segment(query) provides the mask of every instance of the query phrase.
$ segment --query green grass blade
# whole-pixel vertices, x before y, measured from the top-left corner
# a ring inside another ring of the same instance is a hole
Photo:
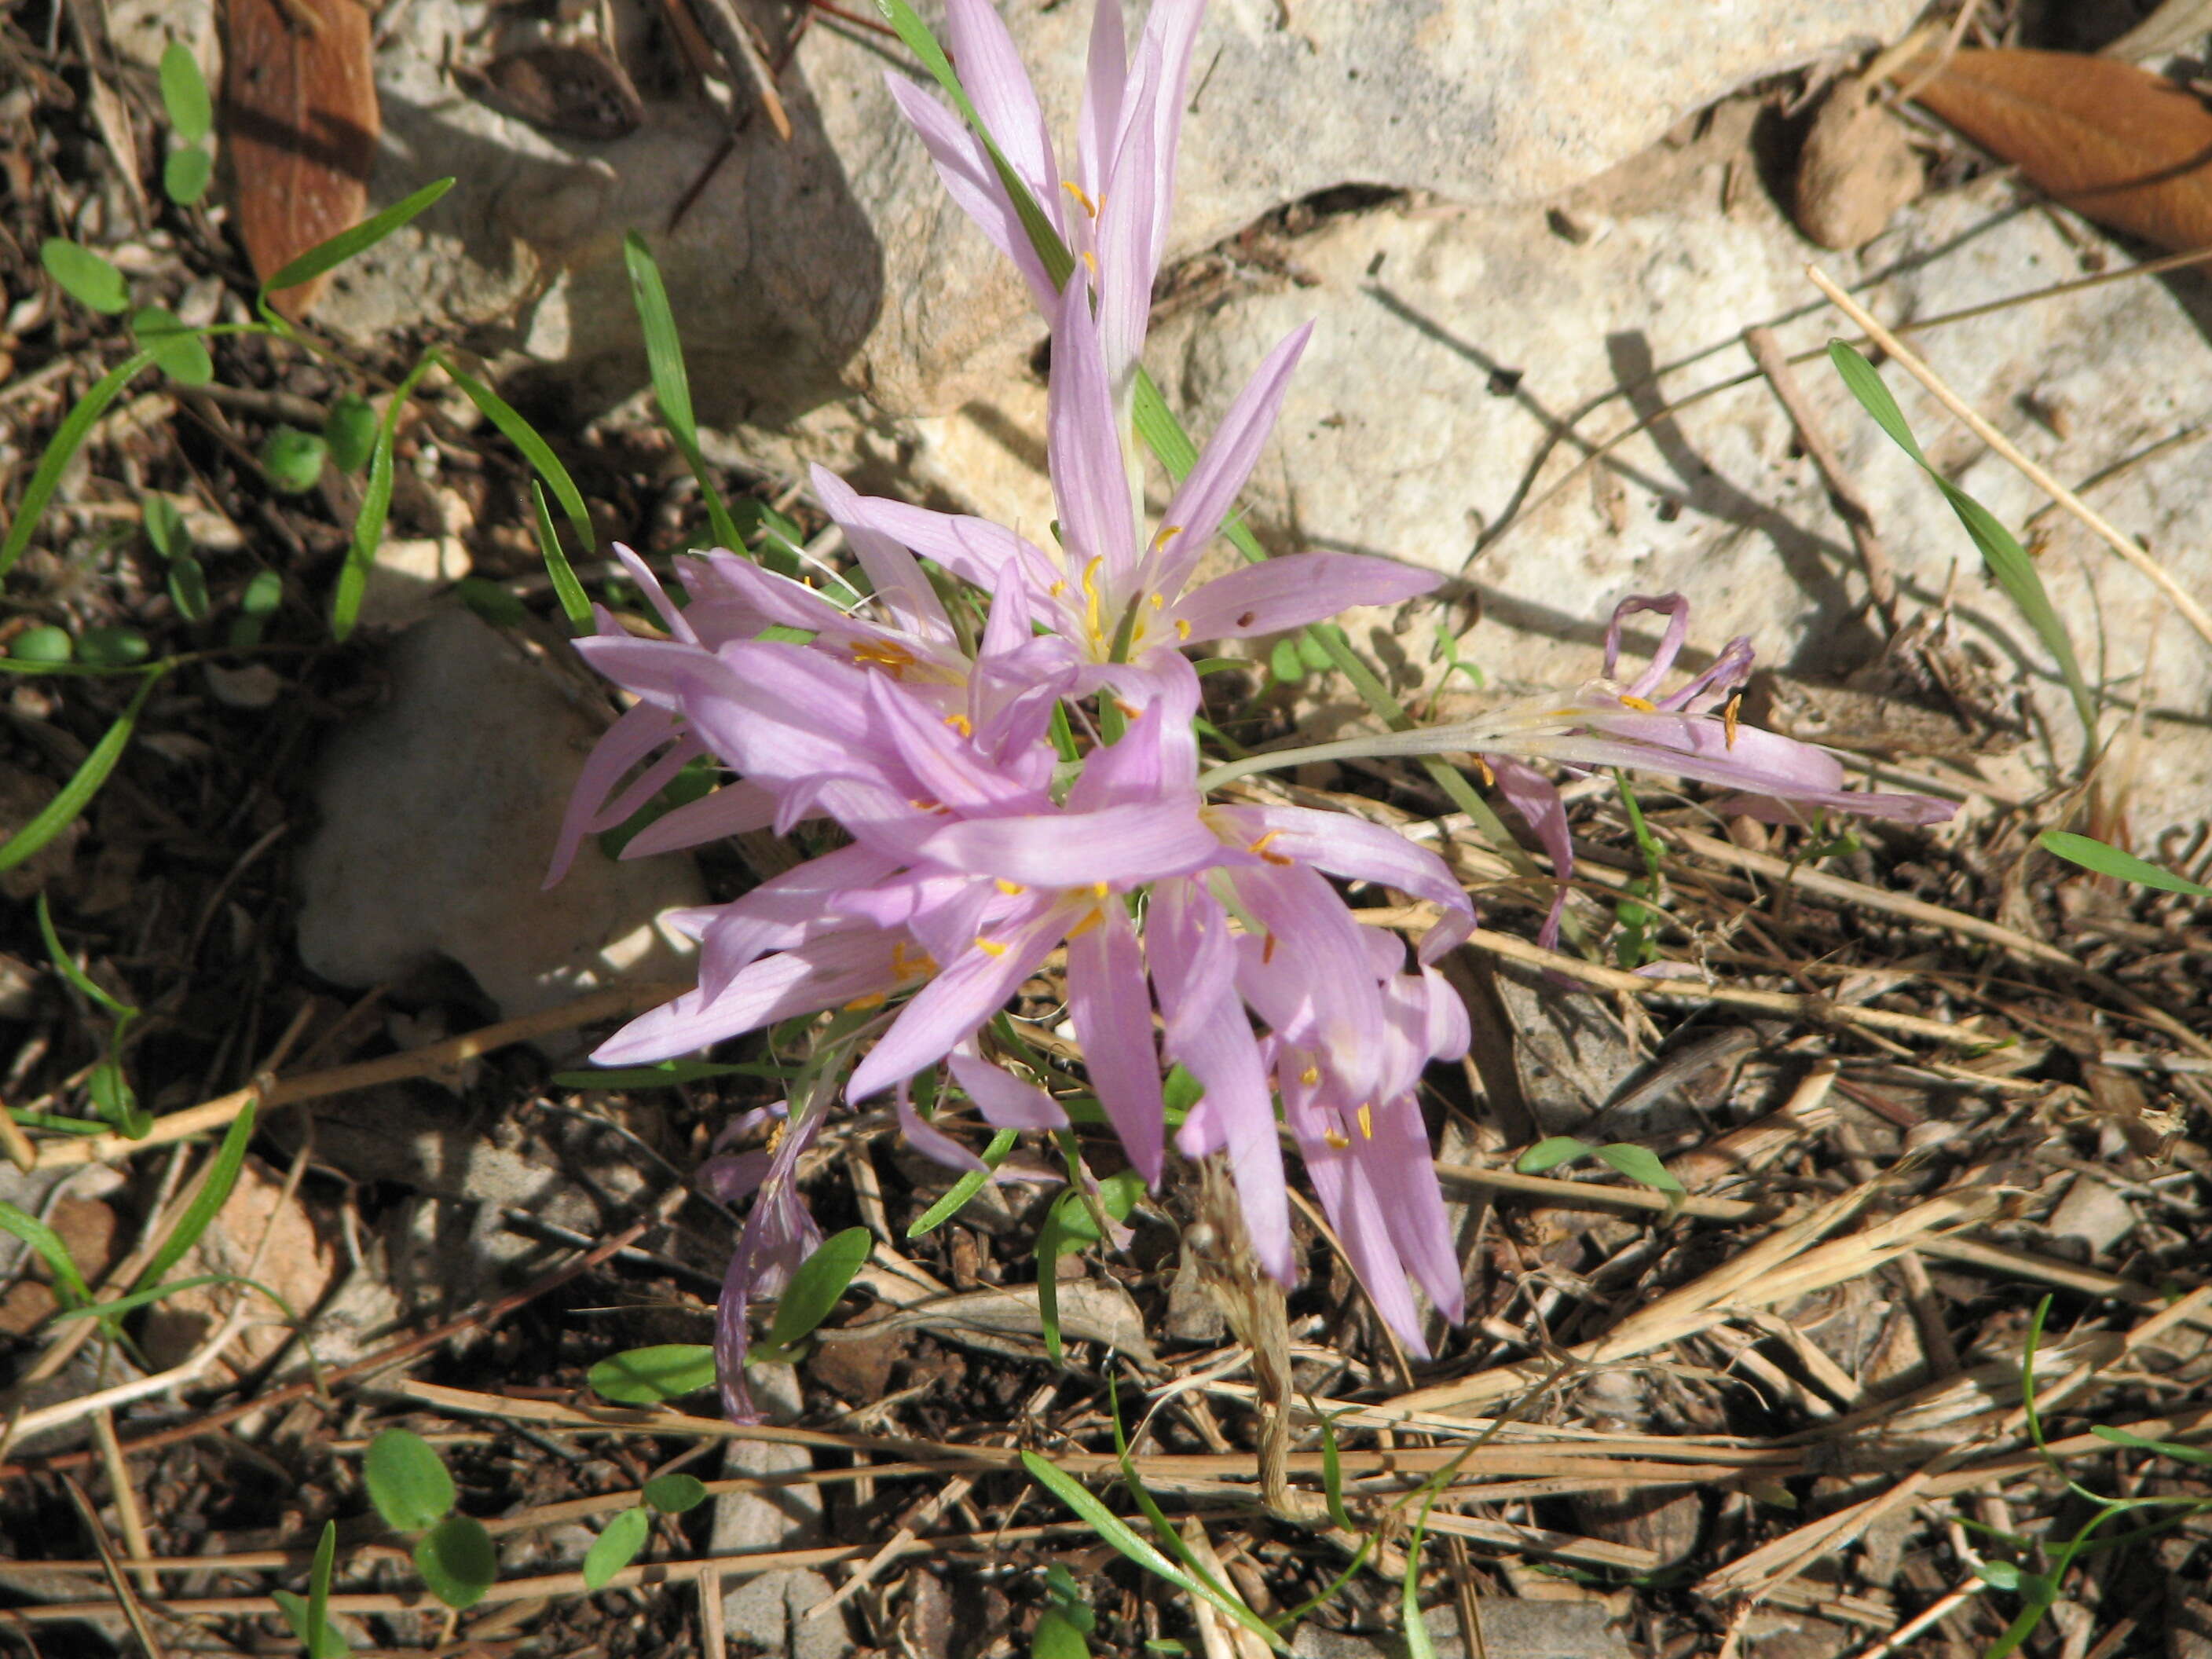
[[[448,177],[435,180],[371,217],[307,251],[281,268],[263,284],[257,296],[256,307],[265,316],[270,315],[269,295],[318,277],[382,240],[431,207],[453,186],[456,179]]]
[[[714,482],[700,447],[681,340],[657,264],[641,237],[633,230],[624,237],[624,260],[646,348],[650,379],[665,423],[691,469],[701,489],[712,532],[718,544],[733,551],[742,550],[744,541]]]
[[[210,1226],[233,1191],[254,1130],[255,1108],[251,1100],[230,1124],[200,1190],[163,1243],[131,1287],[134,1293],[157,1285]]]
[[[0,848],[0,872],[16,866],[47,845],[84,811],[110,775],[130,742],[141,711],[165,670],[149,672],[124,712],[107,730],[55,798]]]
[[[23,494],[4,542],[0,542],[0,576],[4,576],[24,551],[67,465],[100,418],[131,380],[156,360],[155,351],[143,348],[104,376],[86,392],[57,429]]]
[[[910,1226],[906,1236],[910,1239],[930,1233],[961,1210],[984,1185],[1015,1146],[1018,1133],[1011,1129],[999,1129],[981,1155],[986,1169],[964,1171],[942,1197],[931,1205]]]
[[[396,388],[378,425],[361,507],[357,513],[348,560],[341,570],[332,599],[331,629],[333,639],[343,643],[356,623],[368,571],[374,563],[387,518],[393,489],[393,453],[397,427],[406,404],[425,373],[438,360],[434,351],[426,351]]]
[[[583,545],[588,550],[597,545],[586,506],[568,471],[538,431],[517,411],[483,382],[447,362],[444,365],[456,384],[520,452],[550,487]]]
[[[574,633],[580,635],[590,632],[593,625],[590,601],[563,551],[540,480],[532,480],[536,529],[540,551],[555,592]]]
[[[1225,1615],[1251,1631],[1279,1651],[1288,1650],[1282,1636],[1240,1601],[1209,1589],[1134,1531],[1079,1482],[1034,1451],[1024,1449],[1019,1456],[1029,1474],[1097,1533],[1102,1540],[1132,1561],[1188,1595],[1206,1600]]]
[[[1917,444],[1900,410],[1878,372],[1855,348],[1839,339],[1829,342],[1829,358],[1843,383],[1880,427],[1931,478],[1950,504],[1995,580],[2054,658],[2084,729],[2094,742],[2097,722],[2095,698],[2081,669],[2069,632],[2051,604],[2032,559],[2014,538],[1984,507],[1935,469]]]
[[[5,1200],[0,1200],[0,1228],[22,1240],[40,1255],[52,1273],[57,1293],[65,1306],[80,1307],[90,1304],[90,1290],[63,1239],[46,1224]]]
[[[337,1638],[327,1621],[328,1603],[335,1562],[336,1536],[334,1522],[327,1522],[319,1541],[312,1567],[307,1610],[309,1635],[307,1641],[309,1659],[337,1659],[346,1651],[346,1644]]]
[[[42,890],[37,896],[33,911],[51,962],[65,980],[82,994],[121,1021],[137,1018],[141,1011],[113,996],[82,970],[64,947],[52,923],[46,896]]]
[[[2099,874],[2164,891],[2212,898],[2212,890],[2093,838],[2068,832],[2047,830],[2037,838],[2045,850]]]
[[[1436,1659],[1435,1648],[1419,1604],[1419,1586],[1421,1560],[1426,1523],[1437,1493],[1431,1491],[1409,1534],[1406,1550],[1407,1565],[1401,1588],[1401,1610],[1407,1659]]]

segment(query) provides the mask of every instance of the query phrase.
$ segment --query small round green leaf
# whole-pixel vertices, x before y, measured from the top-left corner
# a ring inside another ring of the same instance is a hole
[[[1049,1607],[1040,1614],[1031,1638],[1031,1659],[1090,1659],[1091,1651],[1083,1634],[1060,1609]]]
[[[586,1376],[591,1388],[606,1400],[626,1405],[654,1405],[711,1387],[715,1379],[714,1351],[708,1345],[678,1344],[643,1347],[618,1353],[593,1365]]]
[[[468,1516],[453,1516],[442,1522],[417,1544],[413,1559],[427,1588],[441,1601],[454,1609],[465,1609],[480,1601],[497,1577],[497,1556],[489,1535],[481,1523]]]
[[[213,129],[213,109],[209,90],[192,52],[180,42],[172,41],[164,50],[159,66],[159,79],[163,104],[173,131],[183,141],[192,144],[207,137]]]
[[[363,1473],[370,1499],[385,1522],[396,1531],[412,1532],[432,1527],[452,1510],[457,1496],[454,1482],[434,1449],[420,1437],[403,1429],[391,1428],[380,1432],[372,1442],[364,1460]]]
[[[283,493],[300,493],[314,487],[328,453],[323,438],[281,423],[269,433],[261,448],[260,461],[271,485]]]
[[[262,570],[249,580],[240,597],[240,607],[246,616],[258,618],[272,615],[281,604],[283,594],[283,578],[275,570]]]
[[[1680,1195],[1685,1190],[1677,1178],[1667,1170],[1658,1156],[1648,1148],[1623,1142],[1599,1146],[1596,1154],[1599,1159],[1631,1179],[1663,1192]]]
[[[181,514],[172,497],[158,493],[149,493],[142,501],[142,521],[149,543],[166,561],[191,551],[192,544]]]
[[[827,1318],[872,1250],[872,1238],[866,1228],[855,1226],[830,1237],[798,1266],[778,1301],[767,1345],[769,1349],[786,1352],[817,1328]]]
[[[378,412],[368,400],[353,393],[337,398],[326,414],[322,432],[334,465],[342,471],[351,473],[367,465],[371,457],[378,429]]]
[[[704,1483],[689,1474],[675,1473],[657,1477],[647,1482],[642,1491],[643,1501],[653,1509],[669,1514],[681,1514],[698,1505],[708,1496]]]
[[[1327,649],[1318,640],[1302,635],[1296,639],[1296,647],[1299,660],[1310,672],[1327,672],[1333,667],[1333,661]]]
[[[1276,681],[1286,684],[1296,684],[1303,680],[1306,669],[1296,640],[1286,638],[1279,641],[1272,650],[1269,659],[1270,672]]]
[[[2004,1560],[1986,1560],[1978,1565],[1977,1574],[1987,1583],[1998,1589],[2008,1591],[2018,1589],[2021,1581],[2021,1574],[2016,1564]]]
[[[128,292],[122,273],[104,257],[78,244],[62,238],[49,238],[41,245],[41,261],[49,276],[71,297],[93,310],[106,314],[118,314],[129,307]]]
[[[195,557],[186,555],[172,562],[167,581],[168,591],[179,615],[186,621],[198,623],[204,620],[209,613],[210,601],[203,568]]]
[[[9,656],[19,661],[56,664],[67,663],[72,659],[74,644],[66,630],[50,625],[40,625],[27,629],[15,636],[9,645]]]
[[[581,1570],[586,1589],[594,1591],[603,1589],[613,1577],[633,1561],[648,1540],[651,1524],[650,1513],[643,1508],[632,1508],[617,1512],[587,1550]]]
[[[1561,1164],[1589,1155],[1597,1149],[1573,1136],[1550,1136],[1534,1144],[1516,1160],[1513,1167],[1518,1172],[1527,1174],[1540,1173]]]
[[[204,340],[168,310],[157,306],[140,308],[132,317],[131,328],[139,343],[155,354],[155,363],[173,380],[189,387],[206,385],[213,379],[213,365]]]
[[[150,645],[145,636],[134,630],[114,627],[99,627],[86,630],[78,640],[77,653],[80,661],[91,665],[106,667],[125,666],[145,660],[150,653]]]
[[[212,177],[214,158],[208,149],[198,144],[185,144],[170,149],[163,166],[163,191],[173,204],[184,207],[194,206],[204,198]]]

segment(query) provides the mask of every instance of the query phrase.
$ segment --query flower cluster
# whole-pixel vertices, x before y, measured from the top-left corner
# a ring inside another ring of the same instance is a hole
[[[1194,581],[1273,425],[1307,331],[1282,342],[1253,375],[1148,533],[1130,434],[1131,390],[1169,218],[1170,185],[1200,0],[1156,0],[1131,58],[1116,0],[1100,0],[1072,172],[1060,171],[1033,94],[989,0],[949,0],[952,46],[975,105],[1010,167],[1077,258],[1065,286],[1054,285],[988,149],[939,102],[895,76],[891,87],[955,199],[1022,269],[1053,334],[1047,448],[1059,519],[1049,550],[1000,525],[861,495],[818,468],[811,483],[857,567],[853,580],[816,587],[724,550],[674,562],[688,603],[675,604],[642,561],[620,552],[665,633],[601,612],[579,651],[635,701],[586,764],[554,860],[556,880],[585,836],[628,820],[689,762],[707,755],[731,775],[714,793],[665,814],[629,843],[631,856],[827,818],[843,843],[725,903],[674,918],[701,945],[698,987],[623,1027],[593,1057],[622,1065],[679,1056],[792,1017],[836,1011],[854,1054],[847,1099],[890,1095],[910,1139],[933,1158],[972,1166],[976,1160],[910,1105],[909,1080],[940,1065],[987,1123],[1030,1131],[1067,1124],[1043,1077],[1019,1078],[987,1057],[984,1030],[1056,953],[1091,1087],[1135,1170],[1157,1182],[1167,1156],[1164,1073],[1179,1066],[1203,1089],[1175,1137],[1182,1156],[1228,1161],[1256,1259],[1286,1284],[1296,1273],[1279,1127],[1284,1127],[1377,1310],[1413,1352],[1426,1352],[1412,1286],[1456,1320],[1462,1285],[1415,1091],[1425,1065],[1466,1051],[1465,1011],[1431,963],[1473,927],[1470,904],[1441,860],[1391,832],[1343,814],[1213,800],[1194,733],[1200,683],[1185,647],[1279,631],[1430,591],[1438,578],[1378,557],[1297,554]],[[1615,686],[1619,617],[1602,682],[1423,744],[1477,752],[1568,872],[1559,798],[1528,761],[1654,767],[1783,799],[1924,817],[1923,807],[1843,792],[1828,757],[1711,712],[1748,662],[1741,643],[1688,688],[1653,700],[1686,626],[1680,601],[1629,601],[1670,610],[1668,644],[1644,678]],[[818,1237],[793,1188],[797,1154],[817,1133],[829,1090],[796,1094],[774,1152],[718,1159],[712,1177],[726,1195],[754,1200],[720,1310],[726,1400],[741,1415],[746,1299],[771,1291]],[[1415,951],[1353,919],[1334,881],[1374,882],[1431,902],[1442,918]]]

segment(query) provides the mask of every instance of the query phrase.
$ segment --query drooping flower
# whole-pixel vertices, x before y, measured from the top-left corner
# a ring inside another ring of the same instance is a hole
[[[1914,824],[1938,823],[1954,816],[1954,805],[1923,794],[1847,790],[1841,763],[1825,749],[1745,724],[1739,717],[1739,689],[1751,672],[1752,647],[1744,636],[1731,641],[1711,666],[1668,694],[1656,695],[1687,636],[1689,603],[1680,594],[1628,597],[1617,606],[1608,628],[1602,674],[1569,692],[1540,694],[1464,720],[1283,751],[1214,769],[1204,781],[1210,787],[1251,770],[1310,760],[1399,754],[1473,753],[1494,776],[1500,790],[1525,817],[1553,861],[1559,889],[1539,940],[1548,947],[1556,942],[1574,859],[1559,789],[1529,762],[1548,762],[1578,770],[1610,767],[1681,777],[1735,789],[1718,810],[1780,822],[1800,822],[1813,811],[1837,811]],[[1664,612],[1669,619],[1662,641],[1642,674],[1626,684],[1617,679],[1625,617],[1638,611]]]
[[[747,1114],[729,1125],[716,1139],[723,1145],[773,1119],[781,1120],[769,1149],[711,1157],[700,1170],[701,1185],[714,1199],[727,1205],[751,1198],[718,1301],[714,1348],[717,1376],[726,1415],[738,1423],[758,1420],[744,1375],[750,1341],[749,1303],[778,1296],[801,1262],[821,1243],[823,1236],[797,1188],[798,1161],[819,1133],[830,1096],[823,1091],[795,1113],[787,1103]]]

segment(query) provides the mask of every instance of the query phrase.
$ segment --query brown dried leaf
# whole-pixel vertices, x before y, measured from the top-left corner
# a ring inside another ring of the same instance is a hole
[[[228,36],[222,123],[222,137],[237,178],[239,232],[257,276],[264,279],[308,249],[360,222],[380,127],[374,78],[369,15],[358,0],[227,0]],[[275,299],[279,309],[296,320],[312,308],[328,278],[325,276],[283,292]]]
[[[497,108],[549,131],[589,140],[616,140],[635,131],[643,120],[642,100],[620,63],[595,43],[582,42],[537,46],[494,58],[479,72],[456,68],[454,75]]]
[[[2021,167],[2025,176],[2061,203],[2105,225],[2179,252],[2212,246],[2212,115],[2190,90],[2169,79],[2112,59],[2056,52],[2008,49],[1960,52],[1916,94],[1917,101],[1984,148]]]

